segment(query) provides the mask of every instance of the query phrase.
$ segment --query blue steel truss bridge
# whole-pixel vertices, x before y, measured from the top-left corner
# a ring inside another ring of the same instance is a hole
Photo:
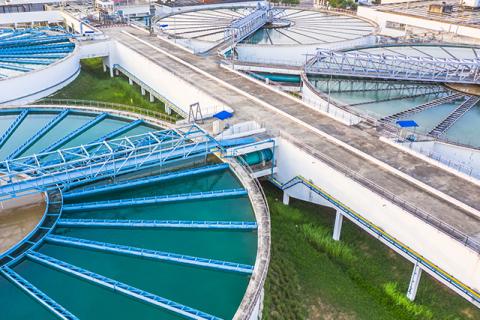
[[[328,75],[380,79],[403,80],[423,82],[435,82],[471,84],[480,84],[480,59],[441,58],[434,57],[386,54],[385,53],[379,54],[359,51],[347,52],[340,52],[322,49],[319,49],[314,57],[305,65],[305,73],[313,75]]]

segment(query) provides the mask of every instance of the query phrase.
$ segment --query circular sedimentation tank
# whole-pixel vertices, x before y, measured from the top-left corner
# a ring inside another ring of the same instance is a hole
[[[13,77],[44,68],[64,58],[74,51],[75,43],[70,40],[70,36],[65,33],[61,28],[46,27],[44,28],[20,29],[8,29],[0,30],[0,80],[3,79]]]
[[[245,299],[259,296],[250,290],[252,279],[262,279],[255,267],[259,237],[254,208],[246,191],[232,167],[212,155],[202,156],[161,166],[154,166],[104,179],[93,179],[57,189],[25,195],[3,201],[4,206],[0,211],[0,297],[3,301],[1,319],[20,319],[30,317],[37,319],[51,319],[55,316],[34,297],[28,295],[11,276],[10,270],[80,319],[184,319],[178,309],[197,314],[197,318],[232,319]],[[101,114],[90,111],[69,110],[68,114],[48,129],[44,130],[63,110],[40,108],[2,110],[0,114],[0,159],[20,159],[49,150],[74,148],[107,137],[111,141],[119,137],[140,135],[163,129],[146,122],[140,122],[110,114]],[[117,205],[123,201],[139,200],[153,197],[163,200],[148,204]],[[131,295],[121,294],[126,285],[135,294],[146,296],[150,301],[143,301]],[[46,256],[57,264],[61,262],[69,266],[66,271],[45,262]],[[187,197],[191,195],[212,192],[219,195],[215,197]],[[39,133],[43,134],[30,145],[26,143]],[[95,203],[108,204],[94,208],[87,206]],[[232,190],[240,191],[226,196],[220,195]],[[110,287],[91,279],[106,281]],[[61,145],[57,141],[70,135]],[[176,307],[168,311],[168,305]]]
[[[445,119],[461,104],[471,96],[478,95],[478,86],[464,85],[448,85],[433,83],[408,81],[356,78],[351,77],[329,76],[307,75],[309,82],[325,100],[328,95],[331,103],[341,106],[361,115],[365,115],[378,119],[383,119],[396,114],[428,103],[440,98],[456,94],[456,99],[421,111],[400,116],[393,120],[413,120],[419,125],[415,132],[428,134]],[[476,59],[480,54],[480,47],[447,45],[419,45],[392,45],[366,48],[351,51],[390,55],[462,59]],[[478,103],[461,117],[439,138],[468,146],[480,147],[477,128],[480,123],[480,103]]]
[[[316,48],[321,47],[328,48],[371,44],[374,40],[373,34],[377,27],[371,22],[355,16],[333,12],[285,8],[273,8],[273,21],[265,25],[241,41],[235,48],[239,59],[260,62],[264,60],[304,61],[307,53],[314,53]],[[224,41],[224,33],[231,23],[252,13],[257,7],[207,9],[203,8],[194,11],[177,13],[158,20],[157,27],[164,33],[197,52],[205,51]],[[281,46],[283,51],[279,51]]]

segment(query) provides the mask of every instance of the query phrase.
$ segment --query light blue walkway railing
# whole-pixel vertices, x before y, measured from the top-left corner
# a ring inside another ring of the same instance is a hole
[[[195,200],[219,198],[226,197],[247,195],[247,190],[239,188],[241,189],[229,189],[214,191],[190,193],[169,195],[147,197],[141,198],[123,199],[103,201],[64,205],[63,210],[65,212],[72,212],[99,209],[110,209],[127,206],[132,206],[153,204],[173,202]]]
[[[78,197],[82,197],[98,193],[115,191],[139,186],[149,184],[157,183],[163,181],[201,174],[228,169],[228,164],[222,164],[200,167],[181,171],[168,173],[156,176],[139,178],[139,179],[118,182],[105,185],[90,187],[65,193],[64,195],[64,199],[72,199]]]
[[[257,230],[257,222],[241,221],[205,221],[169,220],[124,220],[116,219],[112,220],[108,219],[60,219],[56,225],[60,227],[85,227],[90,228],[94,227],[101,228],[157,228],[174,228],[197,229],[228,229],[251,230]]]
[[[6,266],[0,268],[0,272],[9,280],[18,287],[34,299],[40,303],[53,313],[58,317],[62,319],[69,320],[77,320],[78,318],[47,295],[24,278],[15,272],[10,268]]]
[[[161,261],[165,261],[189,265],[226,271],[230,271],[248,274],[253,273],[253,266],[244,264],[230,262],[219,260],[202,258],[198,257],[167,252],[116,244],[84,239],[55,235],[51,235],[46,238],[48,242],[62,245],[76,247],[96,250],[100,251],[151,259]]]
[[[147,303],[152,304],[191,319],[198,319],[221,320],[220,318],[214,316],[198,310],[148,292],[129,285],[101,275],[73,265],[63,261],[45,255],[37,252],[32,252],[28,254],[28,258],[34,261],[48,266],[52,268],[80,278],[101,286],[108,288],[112,290]]]

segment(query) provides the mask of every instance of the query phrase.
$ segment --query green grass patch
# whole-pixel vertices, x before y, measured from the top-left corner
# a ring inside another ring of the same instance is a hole
[[[327,253],[330,257],[346,263],[351,263],[355,260],[355,256],[350,248],[342,242],[333,240],[332,237],[331,230],[321,226],[310,224],[303,224],[301,227],[306,239],[317,249]]]
[[[103,72],[102,58],[93,58],[87,59],[81,61],[82,70],[79,76],[71,83],[49,97],[53,99],[70,99],[89,100],[114,103],[122,104],[141,108],[158,112],[165,113],[165,108],[164,103],[160,101],[150,102],[148,94],[142,96],[140,87],[136,84],[130,85],[127,79],[122,76],[110,77],[109,72]],[[173,117],[179,118],[178,115],[172,114]]]
[[[392,282],[389,282],[384,285],[384,289],[386,293],[396,305],[400,306],[410,313],[414,316],[420,319],[433,319],[433,312],[424,306],[416,304],[408,299],[404,293],[399,291],[397,287],[398,285]]]
[[[267,182],[264,186],[270,206],[272,226],[272,253],[269,272],[265,287],[264,319],[336,319],[396,320],[431,319],[458,320],[480,319],[480,311],[471,304],[431,278],[428,274],[423,273],[415,302],[410,302],[405,296],[408,287],[413,265],[377,240],[345,219],[342,227],[341,242],[331,240],[335,217],[335,213],[332,209],[292,199],[288,207],[281,203],[282,193]]]

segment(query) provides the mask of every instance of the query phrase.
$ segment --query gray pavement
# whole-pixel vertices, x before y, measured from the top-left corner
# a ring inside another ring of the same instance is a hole
[[[311,130],[279,114],[206,76],[178,62],[145,44],[122,33],[122,29],[164,50],[212,75],[229,83],[239,89],[267,102],[276,108],[360,150],[434,188],[480,211],[480,187],[472,183],[380,141],[375,131],[346,126],[303,105],[220,67],[219,62],[215,57],[202,58],[191,54],[158,38],[151,37],[134,28],[126,27],[105,30],[109,36],[136,51],[221,101],[235,110],[235,121],[257,120],[273,132],[284,132],[302,140],[304,144],[337,161],[403,199],[465,233],[480,240],[480,219],[468,212],[377,165],[338,145],[333,143]]]

